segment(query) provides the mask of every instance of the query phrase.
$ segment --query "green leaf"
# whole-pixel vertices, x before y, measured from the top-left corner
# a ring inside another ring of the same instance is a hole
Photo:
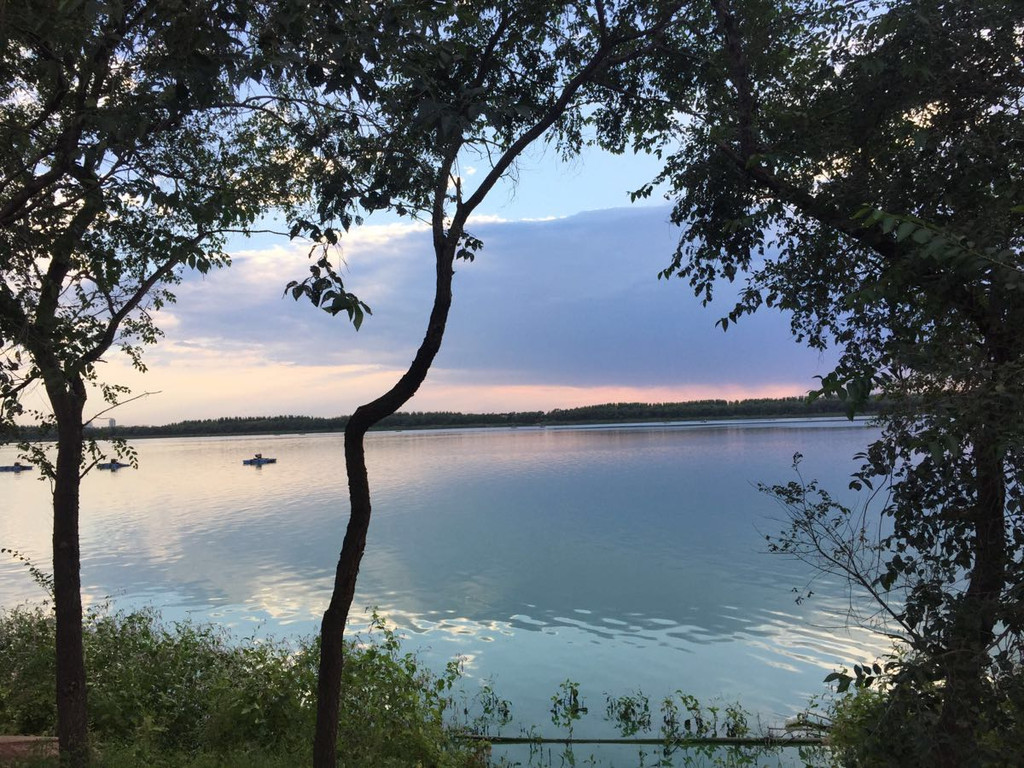
[[[917,224],[911,221],[903,221],[896,230],[896,240],[900,242],[904,241],[920,228]]]
[[[935,237],[936,233],[925,227],[919,227],[913,232],[912,239],[915,243],[924,244],[930,241]]]

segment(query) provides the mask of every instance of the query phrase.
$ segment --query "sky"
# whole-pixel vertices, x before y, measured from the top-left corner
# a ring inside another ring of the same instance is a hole
[[[520,166],[516,183],[495,188],[468,228],[486,244],[474,261],[457,263],[453,306],[444,343],[424,386],[402,410],[482,412],[545,410],[608,402],[660,402],[698,399],[804,395],[829,368],[829,360],[791,340],[787,316],[768,310],[721,331],[716,322],[731,307],[725,294],[705,309],[683,280],[658,280],[678,241],[679,230],[669,222],[670,204],[657,197],[643,205],[630,205],[628,194],[657,172],[653,159],[589,153],[567,166],[548,152],[533,152]],[[102,416],[124,424],[161,424],[188,419],[289,414],[321,416],[344,415],[387,390],[404,371],[423,335],[432,299],[433,263],[429,231],[422,224],[373,218],[344,237],[340,256],[347,288],[369,304],[373,312],[357,333],[346,320],[283,296],[285,283],[307,275],[308,246],[267,235],[231,244],[232,266],[204,276],[190,273],[176,289],[177,301],[155,315],[165,337],[144,355],[149,372],[137,375],[121,357],[110,355],[99,371],[103,380],[127,383],[135,393],[152,393]],[[468,183],[474,179],[474,168],[462,167]]]

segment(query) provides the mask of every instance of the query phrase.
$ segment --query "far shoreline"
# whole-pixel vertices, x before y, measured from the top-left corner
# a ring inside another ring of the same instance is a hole
[[[372,432],[425,431],[449,429],[607,427],[666,425],[699,425],[747,420],[852,420],[850,404],[837,398],[788,397],[739,400],[705,400],[668,403],[613,403],[547,411],[490,413],[432,412],[398,412],[373,427]],[[86,426],[86,437],[95,440],[128,440],[177,437],[210,437],[327,434],[344,432],[348,416],[320,417],[280,415],[269,417],[222,417],[217,419],[189,420],[156,426]],[[43,427],[21,427],[17,434],[0,437],[0,444],[53,440],[53,434]],[[859,410],[857,416],[872,416],[879,412],[882,403],[872,400]]]
[[[776,425],[788,426],[793,422],[816,422],[855,426],[866,426],[872,415],[858,415],[852,418],[830,415],[782,415],[772,417],[750,417],[742,416],[717,419],[664,421],[660,420],[610,422],[606,421],[550,423],[539,425],[517,425],[471,424],[455,426],[441,425],[402,427],[378,426],[370,429],[368,434],[393,434],[405,432],[425,432],[503,430],[548,431],[648,428],[652,427],[705,428],[725,427],[739,423],[743,426],[756,427]],[[123,438],[133,440],[163,439],[248,438],[331,435],[345,434],[343,429],[287,431],[234,433],[222,432],[177,434],[149,434]],[[96,437],[101,440],[108,438]]]

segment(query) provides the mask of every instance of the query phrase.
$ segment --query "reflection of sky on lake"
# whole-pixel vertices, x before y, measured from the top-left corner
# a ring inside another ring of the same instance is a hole
[[[523,720],[546,722],[550,694],[568,677],[596,695],[642,689],[656,697],[680,687],[699,696],[736,698],[769,716],[789,714],[822,689],[821,678],[837,665],[871,659],[881,644],[863,631],[839,631],[848,602],[843,583],[816,582],[814,599],[797,606],[791,588],[804,586],[810,574],[803,565],[764,554],[764,534],[778,530],[783,512],[754,486],[792,480],[791,459],[798,450],[806,456],[801,471],[844,497],[853,456],[873,433],[861,427],[764,423],[755,428],[743,425],[565,430],[539,429],[383,433],[368,438],[368,457],[375,508],[352,624],[363,626],[362,606],[376,605],[436,667],[455,654],[467,655],[470,676],[493,679],[500,693],[514,701]],[[327,600],[347,513],[340,435],[320,436],[138,441],[141,470],[89,474],[83,490],[83,590],[90,599],[156,603],[172,620],[189,614],[226,622],[241,633],[312,634]],[[0,542],[48,563],[48,486],[26,475],[5,477]],[[4,606],[38,594],[22,568],[7,560],[0,565],[0,600]],[[279,458],[276,466],[242,467],[240,459],[257,451]]]

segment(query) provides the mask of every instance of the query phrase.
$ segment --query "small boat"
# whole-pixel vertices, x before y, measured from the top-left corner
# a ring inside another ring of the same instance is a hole
[[[252,459],[245,459],[242,461],[243,465],[260,466],[267,464],[273,464],[277,462],[277,458],[271,458],[265,457],[258,452]]]
[[[17,473],[30,470],[31,466],[23,464],[16,462],[12,465],[0,466],[0,472],[10,472]]]
[[[97,465],[100,470],[108,470],[113,471],[130,466],[130,464],[122,463],[115,459],[109,462],[102,462]]]

